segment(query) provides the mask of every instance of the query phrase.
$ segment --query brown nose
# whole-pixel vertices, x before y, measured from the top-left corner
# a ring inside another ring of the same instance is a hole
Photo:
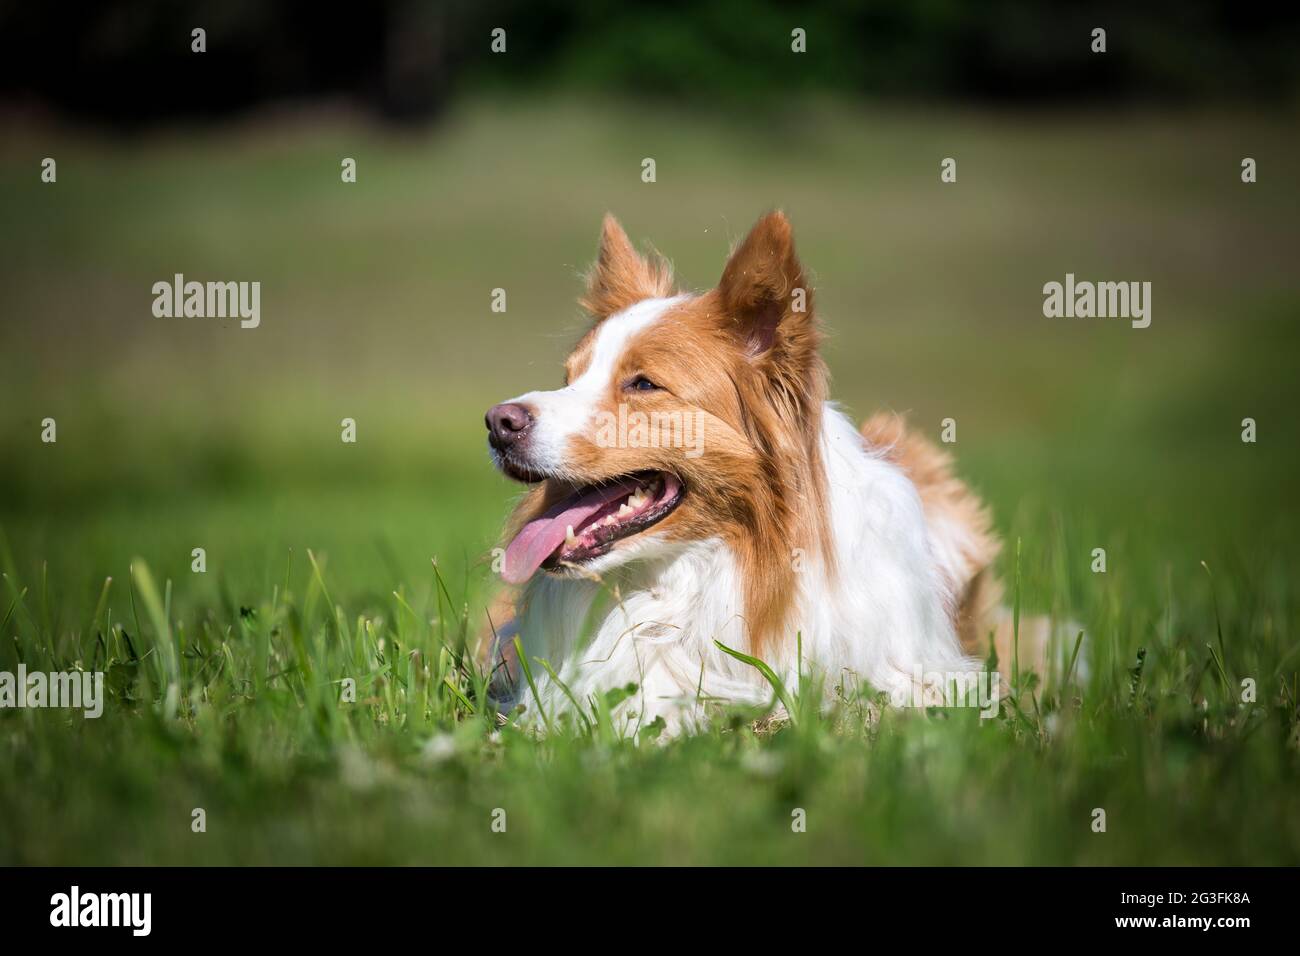
[[[498,449],[504,449],[516,443],[527,431],[533,421],[533,417],[525,406],[512,403],[504,403],[491,407],[484,418],[489,432],[490,445]]]

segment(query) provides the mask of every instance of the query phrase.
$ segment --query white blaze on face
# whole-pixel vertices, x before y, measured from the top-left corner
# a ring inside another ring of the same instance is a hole
[[[569,440],[587,430],[610,392],[612,376],[629,342],[640,332],[655,322],[669,309],[688,298],[682,295],[677,297],[647,299],[609,317],[600,325],[593,344],[590,362],[582,374],[563,389],[548,391],[532,391],[507,401],[529,407],[534,417],[528,448],[529,464],[537,470],[563,472],[567,465]]]

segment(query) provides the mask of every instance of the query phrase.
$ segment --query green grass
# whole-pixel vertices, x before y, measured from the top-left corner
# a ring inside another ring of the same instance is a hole
[[[898,113],[813,104],[756,122],[572,104],[467,105],[433,133],[401,136],[335,117],[178,132],[125,143],[31,126],[0,137],[0,273],[9,305],[0,340],[0,669],[104,669],[112,697],[98,721],[58,711],[0,710],[0,863],[1300,863],[1299,522],[1292,496],[1300,436],[1291,364],[1300,340],[1292,215],[1298,186],[1277,175],[1297,136],[1271,117]],[[621,740],[597,714],[538,739],[483,714],[481,681],[464,651],[483,632],[492,583],[486,557],[515,489],[489,469],[481,437],[481,410],[508,394],[551,385],[579,326],[572,301],[606,207],[674,258],[688,286],[708,286],[719,274],[728,241],[771,205],[789,210],[827,322],[835,394],[860,416],[881,405],[908,411],[922,429],[956,416],[961,470],[989,499],[1009,546],[1002,562],[1027,615],[1051,610],[1086,624],[1088,684],[1041,682],[988,722],[965,711],[882,711],[856,700],[823,712],[809,687],[787,687],[798,721],[770,727],[749,711],[720,711],[709,733],[667,743]],[[254,332],[152,319],[149,286],[174,272],[263,282],[263,327]],[[1043,320],[1040,286],[1065,274],[1154,281],[1152,328]],[[1263,179],[1251,188],[1234,181],[1240,155],[1258,155]],[[361,179],[352,193],[336,181],[339,155],[357,155]],[[41,155],[59,157],[60,184],[42,188],[33,172]],[[959,157],[958,186],[938,187],[938,158]],[[488,313],[490,289],[508,288],[510,312]],[[642,156],[657,156],[660,182],[639,183]],[[358,419],[358,444],[338,441],[342,417]],[[45,416],[58,419],[57,445],[37,440]],[[1246,415],[1260,422],[1256,445],[1238,439]],[[1107,574],[1089,571],[1092,548],[1107,548]],[[207,549],[207,573],[189,570],[193,547]],[[344,678],[357,681],[357,703],[339,702]],[[191,832],[191,811],[206,810],[207,832]],[[791,832],[793,809],[807,811],[807,832]],[[1107,832],[1092,832],[1093,809],[1106,809]],[[507,832],[492,832],[494,809],[506,810]]]
[[[555,722],[544,740],[483,713],[481,677],[465,663],[464,596],[452,585],[435,591],[432,573],[375,601],[344,608],[331,602],[332,576],[299,553],[280,562],[280,579],[249,606],[215,604],[191,615],[174,613],[185,580],[162,584],[140,563],[112,583],[96,617],[56,634],[39,623],[59,597],[44,581],[5,581],[25,593],[5,625],[17,638],[6,651],[34,669],[104,669],[111,695],[104,717],[94,721],[56,711],[13,711],[2,718],[7,772],[0,803],[6,862],[181,863],[825,862],[830,863],[1295,863],[1299,841],[1294,672],[1278,654],[1286,592],[1220,594],[1226,619],[1222,646],[1214,630],[1214,582],[1202,572],[1175,603],[1123,594],[1087,604],[1083,614],[1099,614],[1092,682],[1026,693],[988,723],[965,711],[900,712],[847,703],[825,712],[800,699],[797,723],[756,730],[753,712],[720,712],[709,734],[664,745],[620,739],[607,721]],[[1242,705],[1237,683],[1252,674],[1261,686],[1257,704]],[[339,703],[345,677],[357,682],[357,703]],[[191,812],[206,810],[207,833],[191,833]],[[1091,832],[1092,811],[1107,811],[1107,833]],[[807,833],[790,831],[795,808],[807,811]],[[506,810],[506,833],[490,828],[496,808]]]

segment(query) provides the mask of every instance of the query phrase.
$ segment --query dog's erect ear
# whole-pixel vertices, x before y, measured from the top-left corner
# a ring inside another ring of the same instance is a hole
[[[767,356],[798,362],[806,358],[810,348],[814,354],[817,346],[812,305],[812,295],[795,252],[791,226],[783,213],[776,211],[766,215],[757,222],[743,242],[732,252],[719,283],[718,290],[728,326],[753,357]]]
[[[662,297],[672,293],[671,268],[658,256],[648,259],[637,252],[621,226],[612,214],[606,214],[603,221],[597,259],[588,274],[586,292],[581,301],[582,306],[595,318],[602,319],[647,298]]]

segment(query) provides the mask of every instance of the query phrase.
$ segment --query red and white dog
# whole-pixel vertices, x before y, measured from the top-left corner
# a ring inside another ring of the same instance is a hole
[[[990,566],[1000,547],[983,504],[953,475],[948,457],[890,415],[875,416],[860,430],[827,399],[827,373],[819,353],[820,331],[787,218],[778,212],[763,217],[730,256],[717,287],[700,295],[677,292],[666,262],[638,254],[613,216],[606,219],[583,305],[595,321],[566,361],[565,387],[526,393],[494,407],[486,414],[493,459],[506,475],[532,485],[514,514],[499,568],[512,590],[508,621],[496,615],[495,690],[507,708],[519,703],[551,715],[603,691],[635,683],[638,692],[620,705],[619,716],[640,724],[662,715],[671,731],[690,729],[702,718],[704,700],[767,701],[771,691],[757,670],[717,649],[714,640],[761,658],[792,686],[797,675],[800,637],[804,667],[819,670],[826,685],[910,692],[921,674],[976,671],[996,622],[999,591]],[[533,666],[540,702],[520,679],[512,648],[516,635],[529,660],[546,659],[565,686]]]

